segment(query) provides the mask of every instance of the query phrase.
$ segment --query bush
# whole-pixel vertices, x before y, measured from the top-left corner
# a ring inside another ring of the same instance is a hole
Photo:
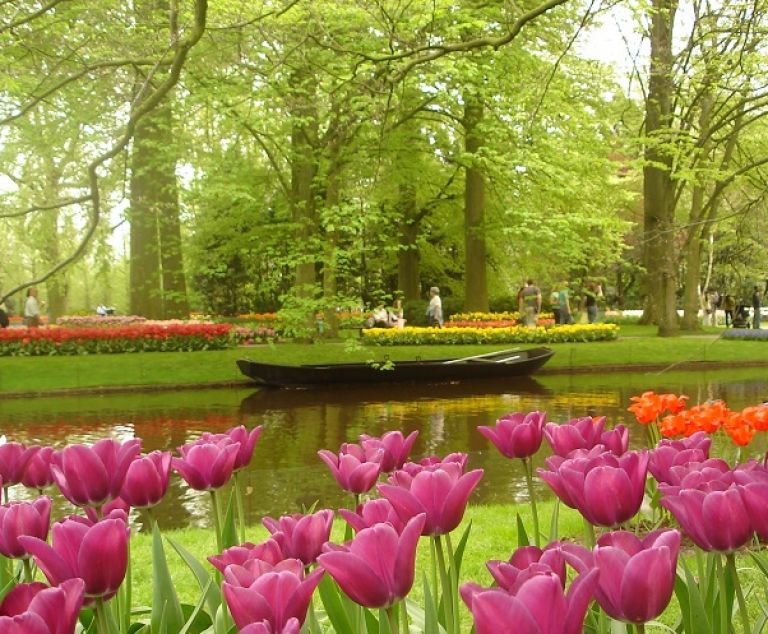
[[[363,343],[374,345],[419,345],[442,344],[491,344],[524,343],[532,344],[600,341],[617,339],[619,330],[615,324],[592,324],[549,327],[538,327],[534,329],[518,326],[503,328],[429,328],[407,327],[403,329],[371,329],[363,331]]]
[[[426,309],[427,311],[428,302],[423,300],[413,300],[404,302],[403,307],[405,322],[411,326],[426,326],[427,322]]]
[[[492,313],[514,312],[518,311],[519,307],[516,295],[508,295],[503,295],[493,298],[489,302],[489,308]]]
[[[443,315],[445,320],[447,320],[453,315],[464,310],[464,298],[451,296],[449,297],[442,298]]]

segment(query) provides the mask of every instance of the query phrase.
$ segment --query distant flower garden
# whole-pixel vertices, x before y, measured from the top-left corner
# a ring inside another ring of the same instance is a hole
[[[756,341],[768,341],[768,330],[758,329],[732,328],[734,329],[726,329],[721,336],[723,339]]]
[[[274,331],[266,328],[233,328],[231,324],[187,323],[168,323],[162,325],[156,322],[151,324],[104,327],[56,327],[36,329],[16,328],[0,330],[0,356],[40,356],[143,352],[190,351],[222,349],[238,345],[256,343],[274,336]]]
[[[107,327],[126,326],[147,323],[147,318],[135,315],[117,316],[86,315],[88,316],[77,315],[59,317],[56,321],[56,325],[68,327],[88,328],[99,327]]]
[[[460,327],[428,328],[408,327],[401,329],[369,329],[362,331],[364,343],[376,345],[413,345],[446,344],[557,343],[612,340],[618,337],[619,328],[612,324],[594,324],[590,325],[574,325],[551,328],[539,327],[531,329],[522,326],[500,327]]]

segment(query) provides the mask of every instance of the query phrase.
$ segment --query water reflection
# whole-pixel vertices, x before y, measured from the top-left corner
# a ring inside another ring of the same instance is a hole
[[[476,430],[477,425],[488,424],[509,411],[547,410],[551,420],[561,421],[593,412],[608,416],[609,424],[630,423],[633,446],[644,444],[643,429],[632,423],[626,410],[631,396],[648,389],[689,394],[692,403],[721,397],[734,409],[761,402],[768,393],[768,379],[755,378],[756,370],[742,372],[656,375],[545,376],[537,380],[476,382],[459,384],[370,386],[321,390],[228,390],[26,400],[0,400],[0,431],[11,440],[60,446],[76,442],[91,443],[101,437],[142,438],[144,451],[174,448],[199,436],[203,431],[220,432],[236,424],[265,425],[251,466],[245,473],[247,511],[253,523],[265,514],[276,515],[320,504],[336,507],[350,504],[315,453],[321,448],[336,449],[342,442],[355,441],[362,432],[377,435],[391,429],[421,432],[413,451],[415,456],[463,451],[471,453],[470,465],[487,470],[473,499],[476,503],[521,500],[527,496],[521,464],[502,458]],[[204,526],[209,522],[209,496],[189,490],[175,475],[166,498],[155,514],[163,527]],[[58,515],[71,511],[66,502],[57,498]],[[765,451],[765,441],[760,437],[750,451]],[[15,499],[26,498],[30,495],[18,487],[12,492]],[[540,467],[548,452],[544,449],[534,459]],[[140,525],[148,519],[138,512],[133,518]],[[540,494],[548,495],[548,489],[540,484]]]

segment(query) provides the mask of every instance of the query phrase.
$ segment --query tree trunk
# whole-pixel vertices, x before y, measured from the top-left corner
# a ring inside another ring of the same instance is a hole
[[[672,116],[674,86],[672,78],[672,33],[677,0],[653,0],[651,19],[651,52],[649,88],[646,104],[646,136],[648,140],[645,151],[644,182],[644,228],[646,244],[644,256],[647,273],[646,286],[646,310],[659,326],[658,332],[662,337],[678,333],[678,318],[676,308],[677,270],[677,255],[674,217],[675,207],[674,184],[672,180],[672,151],[664,147],[669,134]]]
[[[684,313],[681,325],[682,329],[690,331],[701,329],[701,323],[699,319],[699,314],[701,307],[701,291],[700,287],[701,269],[701,240],[696,237],[689,244],[685,254],[685,260],[686,264],[685,273],[683,303]]]
[[[398,208],[401,217],[399,229],[398,262],[398,288],[403,294],[405,301],[417,301],[420,297],[420,257],[417,242],[420,224],[418,214],[415,185],[411,182],[400,182]]]
[[[483,119],[483,105],[477,95],[464,95],[465,102],[463,124],[465,136],[465,149],[471,163],[465,168],[465,277],[465,310],[487,312],[489,308],[487,281],[487,260],[485,230],[485,186],[484,175],[479,165],[479,152],[482,146],[482,136],[479,127]]]

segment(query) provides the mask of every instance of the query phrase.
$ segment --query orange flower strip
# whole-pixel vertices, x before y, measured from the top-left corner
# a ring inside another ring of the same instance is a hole
[[[689,398],[683,395],[679,396],[672,394],[657,394],[651,391],[646,391],[640,397],[636,396],[629,399],[634,402],[627,410],[633,413],[640,424],[649,424],[657,420],[665,411],[675,415],[685,409],[685,401]]]

